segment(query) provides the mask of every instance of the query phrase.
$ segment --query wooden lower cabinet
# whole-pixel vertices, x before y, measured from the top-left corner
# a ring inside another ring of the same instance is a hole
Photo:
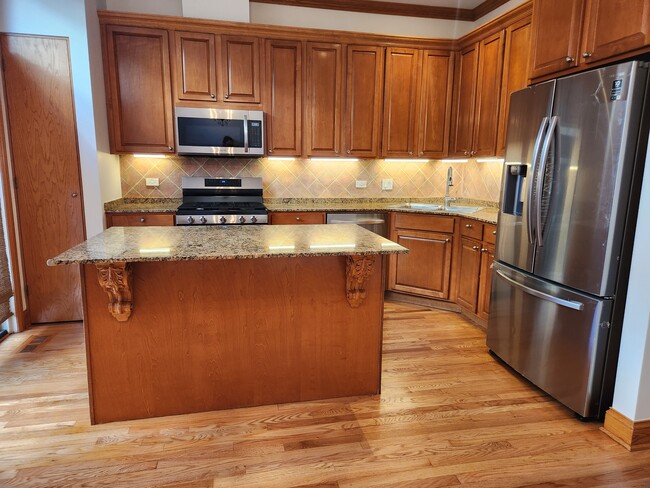
[[[326,224],[326,216],[324,212],[271,212],[269,215],[269,223],[275,225],[286,225],[293,224],[291,225],[310,224]]]
[[[490,297],[491,291],[492,271],[491,266],[494,260],[495,249],[493,245],[485,245],[481,250],[480,275],[478,293],[478,300],[477,313],[478,317],[486,321],[488,320],[489,316]]]
[[[458,284],[457,303],[473,313],[477,311],[479,281],[479,275],[481,267],[481,242],[471,239],[463,237],[460,242],[458,264]]]
[[[115,226],[171,226],[175,225],[175,214],[171,213],[106,213],[106,224],[107,228]]]

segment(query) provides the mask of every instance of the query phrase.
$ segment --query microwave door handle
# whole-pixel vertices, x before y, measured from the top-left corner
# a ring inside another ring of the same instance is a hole
[[[244,152],[247,153],[249,152],[249,144],[248,123],[248,116],[244,114]]]
[[[535,142],[531,161],[531,165],[528,186],[527,211],[527,227],[529,243],[534,245],[535,237],[533,234],[533,193],[535,185],[535,176],[537,173],[537,161],[544,133],[549,121],[549,117],[543,117],[538,132]]]
[[[537,240],[540,247],[544,246],[543,237],[542,208],[542,195],[544,188],[545,176],[547,164],[551,143],[555,135],[558,120],[558,116],[553,116],[542,148],[540,160],[539,171],[537,177],[537,189],[536,216]]]

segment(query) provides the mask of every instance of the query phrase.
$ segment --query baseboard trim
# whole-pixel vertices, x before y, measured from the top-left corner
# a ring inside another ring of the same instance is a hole
[[[650,420],[637,421],[635,422],[614,409],[610,408],[606,413],[603,427],[600,430],[630,451],[646,449],[650,449]]]

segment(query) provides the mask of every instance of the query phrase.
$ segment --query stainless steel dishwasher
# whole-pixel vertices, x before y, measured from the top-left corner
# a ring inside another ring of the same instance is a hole
[[[384,237],[387,236],[386,213],[327,213],[326,218],[326,224],[354,224],[358,225]]]

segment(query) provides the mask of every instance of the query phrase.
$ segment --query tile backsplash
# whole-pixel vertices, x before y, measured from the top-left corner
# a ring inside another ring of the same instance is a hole
[[[498,201],[503,163],[489,162],[446,163],[442,161],[418,162],[395,162],[369,159],[352,162],[322,161],[304,159],[288,160],[188,157],[140,158],[125,154],[120,159],[123,197],[131,198],[152,197],[181,198],[181,177],[186,176],[237,177],[242,176],[262,176],[264,184],[264,195],[268,198],[379,198],[423,198],[444,196],[447,167],[452,166],[454,170],[454,184],[449,194],[454,197]],[[393,191],[381,191],[382,179],[393,179]],[[150,188],[145,185],[145,178],[159,178],[159,188]],[[355,180],[366,180],[367,188],[355,188]]]

